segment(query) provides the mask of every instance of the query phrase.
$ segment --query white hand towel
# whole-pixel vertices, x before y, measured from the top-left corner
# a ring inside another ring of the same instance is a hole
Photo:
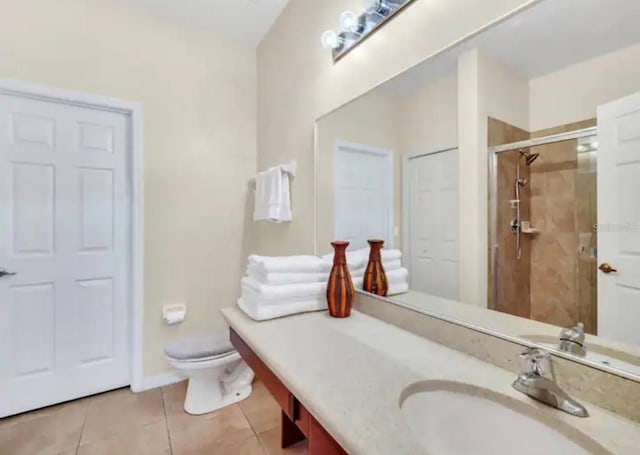
[[[263,306],[252,303],[240,298],[237,302],[238,307],[246,314],[253,319],[257,321],[262,321],[301,313],[327,310],[327,305],[326,298],[311,299],[297,302],[268,306]]]
[[[256,179],[256,186],[254,212],[254,221],[268,221],[278,223],[290,221],[292,217],[290,199],[290,183],[289,174],[284,172],[282,168],[278,166],[257,174]]]
[[[316,256],[306,255],[291,256],[271,257],[267,256],[251,255],[249,258],[249,267],[260,273],[321,273],[330,271],[331,267],[320,258]]]
[[[291,201],[290,188],[290,175],[286,172],[281,169],[280,168],[280,172],[282,184],[280,191],[280,195],[278,217],[276,222],[280,223],[285,222],[290,222],[292,219]]]

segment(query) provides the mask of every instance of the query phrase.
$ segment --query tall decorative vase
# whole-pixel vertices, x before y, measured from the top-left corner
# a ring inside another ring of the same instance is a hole
[[[351,276],[347,265],[346,252],[349,242],[343,241],[335,241],[331,243],[334,249],[334,260],[327,287],[327,300],[330,316],[337,318],[344,318],[349,317],[352,309],[355,291]]]
[[[382,263],[381,254],[381,250],[384,244],[383,240],[371,239],[373,240],[368,240],[370,247],[369,261],[365,271],[364,278],[363,289],[367,292],[381,296],[386,296],[388,291],[388,280]]]

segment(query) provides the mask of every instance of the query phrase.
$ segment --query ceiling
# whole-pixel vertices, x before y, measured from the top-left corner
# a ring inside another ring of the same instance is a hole
[[[272,26],[290,0],[117,0],[121,2],[136,5],[153,14],[175,21],[184,25],[208,31],[212,31],[251,47],[256,47]]]
[[[552,72],[573,64],[640,42],[640,0],[544,0],[539,3],[445,52],[416,66],[386,83],[384,89],[403,95],[409,94],[424,83],[450,73],[456,69],[458,56],[469,49],[476,47],[501,60],[508,66],[530,79]]]

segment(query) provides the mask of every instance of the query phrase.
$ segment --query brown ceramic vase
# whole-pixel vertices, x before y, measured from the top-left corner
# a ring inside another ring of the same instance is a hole
[[[327,287],[327,300],[330,316],[337,318],[344,318],[349,317],[352,309],[355,291],[351,276],[347,265],[346,252],[349,242],[343,241],[335,241],[331,243],[334,249],[334,260]]]
[[[372,239],[368,241],[370,249],[369,261],[365,271],[363,287],[364,291],[381,296],[386,296],[388,291],[388,280],[381,259],[381,250],[384,244],[383,240]]]

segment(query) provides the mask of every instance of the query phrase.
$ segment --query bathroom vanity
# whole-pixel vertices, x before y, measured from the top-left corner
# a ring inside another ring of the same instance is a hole
[[[233,345],[245,361],[252,369],[281,407],[281,447],[286,448],[305,439],[308,440],[310,454],[333,455],[347,454],[342,448],[309,412],[300,401],[278,378],[240,336],[235,330],[231,329],[230,338]]]
[[[325,312],[308,313],[264,322],[255,322],[234,307],[222,311],[232,330],[232,342],[282,407],[282,441],[285,446],[307,437],[311,455],[340,453],[373,455],[448,453],[501,454],[517,445],[520,454],[640,454],[640,425],[588,402],[582,402],[589,412],[588,418],[575,417],[540,403],[513,389],[514,374],[355,310],[349,319],[333,319]],[[451,422],[463,422],[466,436],[461,439],[458,425]],[[497,424],[502,428],[497,435],[494,429]]]

